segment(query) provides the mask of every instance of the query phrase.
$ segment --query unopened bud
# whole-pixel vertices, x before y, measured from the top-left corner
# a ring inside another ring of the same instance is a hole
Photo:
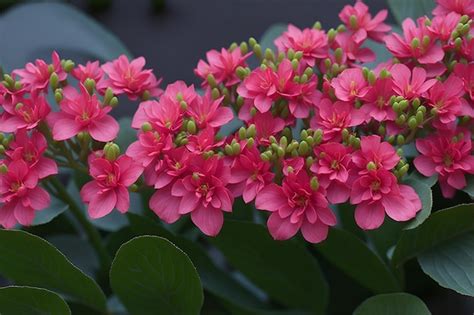
[[[308,156],[305,161],[306,167],[309,168],[313,165],[314,161],[314,158],[312,156]]]
[[[150,99],[151,97],[151,95],[149,91],[147,90],[146,90],[141,94],[143,95],[141,97],[143,101],[146,101]]]
[[[399,134],[396,139],[397,145],[401,146],[401,145],[405,144],[405,137],[403,135]]]
[[[232,146],[228,144],[226,144],[224,148],[224,153],[225,151],[226,155],[232,156],[233,154]]]
[[[337,63],[341,64],[342,62],[343,53],[342,48],[338,47],[340,48],[338,48],[334,51],[335,59]]]
[[[368,81],[370,85],[374,85],[376,81],[376,77],[373,71],[370,71],[368,74],[367,81]]]
[[[389,78],[391,76],[390,72],[386,69],[385,68],[380,72],[379,77],[382,79]]]
[[[409,164],[405,164],[405,165],[401,167],[398,171],[399,171],[399,175],[402,176],[406,174],[408,172],[409,168]]]
[[[357,17],[355,15],[351,15],[349,19],[349,23],[351,28],[355,30],[356,29],[358,28],[358,24]]]
[[[423,120],[424,120],[424,116],[423,112],[419,111],[417,111],[415,117],[416,121],[418,125],[422,124]]]
[[[59,79],[58,75],[54,72],[50,75],[50,85],[53,90],[54,90],[58,87]]]
[[[412,116],[411,116],[408,121],[408,124],[409,128],[413,130],[417,128],[418,127],[418,123],[416,117]]]
[[[240,47],[241,54],[243,55],[247,54],[248,50],[248,46],[246,42],[241,42]]]
[[[197,130],[196,124],[193,120],[189,120],[186,127],[187,131],[191,134],[196,134]]]
[[[310,186],[313,191],[317,191],[319,188],[319,182],[316,176],[313,176],[310,181]]]
[[[261,47],[257,42],[253,47],[253,51],[255,55],[258,59],[262,59],[262,52]]]
[[[75,63],[71,60],[65,60],[63,64],[62,65],[63,69],[68,73],[72,71],[75,65]]]
[[[246,147],[250,149],[251,148],[253,147],[255,142],[254,139],[255,138],[250,138],[248,139],[247,140]]]
[[[240,127],[239,130],[238,134],[240,139],[242,140],[246,138],[247,137],[246,134],[247,131],[246,131],[245,127]]]
[[[182,100],[181,102],[180,100],[180,104],[179,102],[181,110],[185,111],[186,109],[187,111],[188,106],[186,102],[187,101]]]
[[[116,107],[117,106],[119,102],[117,97],[114,96],[110,101],[109,105],[112,107]]]
[[[267,60],[271,61],[275,61],[275,56],[273,52],[270,48],[266,48],[264,55],[264,58]]]
[[[4,154],[5,152],[5,147],[2,145],[0,145],[0,154]]]
[[[314,23],[313,28],[313,29],[320,30],[322,29],[322,26],[320,22],[318,21]]]
[[[62,101],[63,97],[63,94],[61,89],[56,89],[54,93],[55,100],[58,104]]]
[[[108,87],[105,92],[103,101],[105,105],[109,105],[111,100],[114,96],[113,90],[109,87]]]
[[[328,31],[327,35],[328,33],[328,39],[329,43],[332,43],[334,41],[337,34],[337,31],[332,28]]]
[[[257,43],[256,39],[252,37],[250,37],[248,41],[250,47],[253,49],[253,48]]]
[[[107,160],[112,161],[116,160],[117,158],[120,154],[120,149],[118,145],[112,142],[108,142],[104,147],[103,152],[104,150],[104,155]]]
[[[0,164],[0,174],[6,174],[8,171],[8,167],[4,164]]]
[[[255,138],[256,134],[256,126],[253,124],[252,124],[247,128],[247,132],[246,134],[247,138],[251,138],[249,137]]]
[[[247,72],[245,68],[241,66],[238,66],[236,70],[236,74],[239,78],[239,79],[243,80],[247,76]]]
[[[430,37],[428,35],[424,35],[426,36],[423,36],[422,43],[424,47],[425,47],[429,46],[430,42]]]
[[[217,83],[214,76],[212,74],[208,74],[207,79],[207,81],[208,83],[211,88],[215,88],[217,85]]]
[[[213,100],[214,100],[218,99],[221,95],[220,96],[220,92],[218,88],[213,88],[211,92],[211,96]]]
[[[296,58],[291,61],[291,62],[293,70],[297,71],[295,70],[297,70],[299,65],[299,62]]]
[[[411,47],[412,49],[416,49],[420,46],[420,42],[419,38],[415,37],[411,42]]]
[[[367,170],[371,171],[376,170],[377,166],[376,165],[373,161],[369,161],[371,162],[368,162],[366,167],[367,169]]]
[[[84,85],[89,94],[92,95],[96,86],[96,84],[95,80],[88,78],[84,81]]]
[[[309,154],[310,148],[307,142],[305,141],[301,141],[298,148],[298,152],[300,156],[305,156]]]

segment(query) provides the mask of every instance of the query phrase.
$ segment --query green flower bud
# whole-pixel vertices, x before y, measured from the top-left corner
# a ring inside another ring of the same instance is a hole
[[[399,134],[396,139],[397,145],[401,146],[402,145],[405,143],[405,137],[403,135]]]
[[[241,54],[244,55],[248,53],[248,46],[246,42],[241,42],[240,47]]]
[[[255,138],[256,136],[256,128],[255,124],[251,124],[247,129],[247,133],[246,134],[247,138],[251,138],[249,137]]]
[[[314,161],[314,158],[312,156],[308,156],[305,161],[305,164],[307,168],[309,168],[313,165]]]
[[[303,52],[302,51],[298,51],[296,52],[295,53],[295,60],[296,58],[299,62],[301,60],[303,56]]]
[[[400,106],[398,102],[394,102],[392,105],[392,110],[393,108],[394,112],[399,113],[401,112]]]
[[[280,158],[284,157],[285,153],[285,150],[283,148],[279,147],[278,147],[276,151],[278,157]]]
[[[309,78],[314,74],[314,70],[310,67],[307,67],[304,72],[305,75]]]
[[[387,141],[391,144],[393,144],[394,143],[396,138],[394,137],[396,136],[392,135],[388,137]]]
[[[332,28],[330,29],[329,30],[327,34],[328,35],[328,39],[329,43],[332,43],[334,41],[337,34],[337,31]]]
[[[145,122],[141,127],[141,130],[145,132],[151,131],[152,130],[152,126],[149,122]]]
[[[300,83],[306,83],[308,80],[308,76],[305,74],[303,74],[300,79]]]
[[[288,144],[288,140],[286,136],[283,136],[281,137],[279,142],[281,147],[285,149],[286,149],[286,148]]]
[[[229,49],[231,52],[235,50],[238,46],[239,45],[235,42],[233,42],[233,44],[232,42],[229,48]]]
[[[297,71],[295,70],[297,70],[299,65],[299,61],[297,59],[293,59],[291,62],[293,70]]]
[[[403,96],[402,96],[396,96],[395,101],[399,102],[405,99],[404,98]]]
[[[418,127],[418,123],[416,117],[412,116],[408,119],[408,124],[409,128],[413,130],[417,128]]]
[[[181,110],[185,111],[186,109],[187,111],[188,106],[186,102],[187,101],[182,100],[181,102],[180,100],[180,104],[179,102]]]
[[[459,37],[457,37],[454,41],[455,50],[457,51],[461,50],[462,44],[462,39]]]
[[[377,168],[376,164],[372,161],[371,161],[367,163],[367,167],[366,165],[367,170],[372,171],[377,169]]]
[[[96,86],[96,84],[95,80],[88,78],[84,81],[84,85],[90,95],[92,95]]]
[[[24,104],[20,102],[15,105],[15,110],[17,111],[21,110],[21,109],[24,105]]]
[[[340,64],[342,63],[343,52],[341,47],[338,48],[334,51],[335,57],[336,62]]]
[[[298,148],[298,152],[300,156],[305,156],[309,154],[310,152],[310,148],[307,142],[305,141],[301,141]]]
[[[5,147],[2,145],[0,145],[0,155],[3,155],[5,152]]]
[[[422,41],[423,46],[425,47],[429,46],[430,42],[430,37],[428,35],[424,35]]]
[[[250,149],[251,148],[253,147],[255,142],[254,139],[255,138],[250,138],[248,139],[247,140],[246,147]]]
[[[416,121],[418,125],[422,124],[422,123],[424,119],[424,115],[422,111],[417,111],[415,117]]]
[[[361,142],[359,138],[353,138],[355,139],[351,142],[353,143],[351,144],[354,149],[359,149],[361,145]]]
[[[240,139],[242,140],[246,138],[246,131],[245,127],[240,127],[239,130],[238,134]]]
[[[425,114],[427,110],[425,106],[422,105],[418,107],[417,111],[419,111]]]
[[[104,155],[107,160],[112,161],[116,160],[117,158],[120,154],[120,149],[118,145],[112,142],[108,142],[104,147],[103,152],[104,150]]]
[[[368,74],[367,81],[368,81],[370,85],[374,85],[376,81],[376,77],[373,71],[370,71]]]
[[[236,70],[236,75],[240,78],[238,79],[244,80],[246,78],[247,74],[247,73],[246,69],[241,66],[239,66]]]
[[[404,175],[408,172],[409,168],[409,164],[406,164],[403,166],[398,170],[400,177]]]
[[[58,103],[58,104],[62,101],[63,97],[63,94],[61,89],[56,89],[54,95],[56,103]]]
[[[207,79],[207,81],[209,85],[211,88],[215,88],[217,85],[217,83],[214,76],[212,75],[214,74],[208,74]]]
[[[379,75],[380,78],[383,79],[389,78],[391,76],[390,72],[386,69],[385,68],[383,69],[382,70]]]
[[[59,79],[58,75],[54,72],[50,75],[50,85],[53,90],[54,90],[58,87]]]
[[[384,136],[386,133],[386,128],[382,125],[380,125],[378,129],[378,134],[382,136]]]
[[[112,107],[116,107],[117,106],[119,102],[117,97],[114,96],[110,101],[110,104],[108,104]]]
[[[109,87],[108,87],[105,92],[104,98],[103,101],[104,104],[109,105],[111,100],[114,96],[112,89]]]
[[[358,26],[357,17],[355,15],[351,15],[349,19],[349,24],[351,28],[355,30],[356,28],[357,30]]]
[[[266,57],[264,58],[271,61],[275,61],[275,57],[274,53],[270,48],[266,48],[264,56]]]
[[[0,174],[6,174],[8,171],[8,167],[4,164],[0,164]]]
[[[346,31],[346,29],[345,25],[341,24],[337,27],[337,32],[340,33],[342,33]]]
[[[403,100],[399,102],[400,109],[403,111],[404,111],[408,108],[409,102],[407,100]]]
[[[398,125],[402,125],[406,122],[406,118],[405,114],[401,114],[395,121]]]
[[[436,116],[437,116],[438,112],[439,111],[435,108],[432,108],[430,111],[431,115]]]
[[[411,45],[412,49],[417,49],[420,45],[420,39],[416,37],[412,39]]]
[[[232,156],[233,154],[233,150],[231,145],[227,144],[226,144],[224,148],[224,151],[226,155]]]
[[[313,28],[317,30],[321,30],[322,28],[322,26],[320,22],[318,21],[314,23]]]
[[[196,124],[193,120],[189,120],[187,123],[187,128],[186,128],[189,133],[192,134],[196,134],[197,130]]]
[[[470,19],[471,18],[467,15],[463,15],[462,17],[461,15],[460,22],[460,23],[464,24],[468,23],[468,22]]]
[[[220,96],[220,92],[218,88],[213,88],[211,92],[211,95],[212,99],[216,100],[216,99],[220,98],[221,94]]]
[[[319,188],[319,184],[318,180],[316,176],[313,176],[310,181],[310,186],[313,191],[317,191]]]
[[[253,47],[253,51],[255,55],[258,59],[262,59],[262,52],[261,47],[257,42]]]
[[[257,43],[256,39],[254,37],[250,37],[248,41],[250,47],[253,48]]]
[[[414,100],[413,98],[412,105],[415,110],[419,108],[417,107],[419,107],[421,103],[419,98],[415,98]]]
[[[69,73],[70,72],[74,69],[75,63],[71,60],[65,60],[63,64],[62,65],[62,66],[65,71],[65,72]]]
[[[272,153],[270,151],[266,151],[262,153],[261,154],[260,156],[262,160],[266,161],[270,161],[272,157]]]

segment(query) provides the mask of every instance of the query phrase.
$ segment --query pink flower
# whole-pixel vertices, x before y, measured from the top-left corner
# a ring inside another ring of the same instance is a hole
[[[8,169],[6,173],[0,175],[0,224],[7,229],[14,227],[18,223],[27,226],[32,224],[35,215],[35,211],[42,210],[49,206],[50,202],[50,196],[44,189],[38,186],[38,178],[36,172],[30,172],[27,164],[22,160],[14,160],[7,165]]]
[[[279,51],[285,53],[291,48],[294,52],[299,51],[303,53],[302,61],[307,65],[311,67],[314,67],[316,60],[328,57],[328,39],[326,34],[320,30],[308,28],[302,30],[291,24],[288,25],[288,30],[275,40],[274,42]]]
[[[463,84],[464,90],[468,93],[471,100],[474,100],[474,63],[465,64],[459,63],[457,63],[454,69],[454,73],[458,76],[463,80]]]
[[[321,92],[317,88],[317,80],[312,80],[300,85],[301,90],[300,94],[297,95],[289,100],[289,109],[292,115],[296,118],[305,118],[309,117],[310,110],[314,108],[321,98]]]
[[[272,113],[270,112],[263,113],[257,112],[247,124],[254,124],[256,129],[256,140],[259,144],[268,145],[269,143],[269,137],[275,135],[284,129],[285,125],[284,120],[278,117],[273,117]]]
[[[323,141],[341,141],[341,131],[349,127],[356,126],[364,122],[366,118],[365,115],[362,111],[355,108],[349,103],[337,101],[333,104],[329,99],[325,98],[317,105],[317,110],[313,118],[311,119],[310,124],[311,128],[316,129],[321,129],[323,132]]]
[[[324,189],[321,187],[315,191],[310,186],[310,179],[305,170],[302,170],[296,174],[292,173],[283,180],[282,187],[273,183],[268,185],[259,192],[256,198],[255,205],[257,209],[266,210],[272,212],[267,222],[267,225],[270,233],[275,240],[285,240],[294,236],[301,229],[302,236],[309,242],[314,243],[318,243],[326,239],[329,227],[336,225],[336,218],[329,208],[328,203],[324,196]]]
[[[168,222],[172,222],[176,220],[182,215],[191,213],[191,219],[198,228],[205,234],[209,236],[216,236],[221,230],[223,223],[223,212],[232,212],[233,197],[227,186],[230,176],[229,169],[223,166],[223,159],[216,156],[204,160],[201,156],[197,155],[191,158],[189,165],[189,172],[182,178],[175,181],[172,187],[171,191],[166,191],[155,196],[161,196],[172,193],[163,199],[153,198],[150,201],[150,206],[159,217]]]
[[[320,185],[326,189],[326,196],[329,202],[333,204],[343,203],[347,201],[350,195],[349,176],[349,172],[351,165],[351,160],[350,149],[339,143],[332,142],[330,143],[326,143],[315,147],[315,154],[317,158],[311,167],[311,171],[316,174]]]
[[[349,64],[349,65],[355,62],[359,62],[363,63],[375,61],[376,57],[375,53],[370,49],[366,47],[362,47],[363,42],[356,42],[352,37],[350,32],[343,32],[337,34],[334,42],[333,49],[340,47],[343,52],[342,59],[342,63]]]
[[[115,208],[124,214],[129,208],[130,201],[129,198],[129,193],[127,188],[137,181],[143,170],[141,166],[133,161],[130,157],[123,155],[112,161],[102,158],[96,158],[91,160],[89,164],[90,170],[90,174],[93,180],[85,184],[82,188],[80,193],[83,201],[88,204],[88,212],[91,218],[97,219],[106,216]]]
[[[456,28],[458,23],[459,23],[460,17],[457,13],[452,12],[444,16],[437,16],[432,19],[431,25],[427,26],[427,29],[440,39],[446,42],[450,40],[452,33]]]
[[[368,230],[375,229],[381,226],[385,217],[385,213],[391,218],[396,221],[406,221],[415,217],[417,212],[421,209],[421,201],[413,188],[407,185],[398,185],[396,176],[384,169],[368,171],[353,182],[350,200],[351,204],[356,205],[355,218],[357,225],[363,229]]]
[[[59,81],[65,80],[67,76],[66,72],[62,69],[61,65],[61,61],[59,56],[56,51],[53,51],[52,56],[52,64],[48,65],[44,60],[38,59],[33,63],[27,63],[24,69],[18,69],[13,71],[13,74],[19,75],[21,77],[20,81],[27,89],[31,91],[36,90],[47,90],[49,83],[50,78],[52,73],[54,72],[58,75]]]
[[[87,78],[92,79],[96,82],[96,86],[100,87],[102,79],[104,75],[104,72],[100,66],[99,61],[96,61],[92,62],[88,61],[85,65],[79,65],[74,69],[73,69],[71,73],[75,78],[81,82],[84,82]]]
[[[355,166],[359,168],[359,174],[365,174],[369,172],[368,167],[368,163],[373,163],[376,169],[383,169],[388,171],[393,169],[397,165],[400,160],[400,158],[391,144],[387,142],[382,142],[380,136],[376,135],[369,136],[361,137],[361,148],[352,154],[352,160]]]
[[[213,127],[208,127],[198,132],[200,133],[196,135],[192,135],[188,136],[188,144],[186,144],[186,148],[193,153],[203,153],[212,150],[221,146],[225,142],[223,138],[221,141],[216,141],[216,133]]]
[[[154,130],[167,134],[175,132],[181,128],[183,120],[183,114],[181,111],[179,106],[168,97],[163,97],[158,101],[153,100],[149,101],[141,102],[137,110],[134,115],[131,127],[137,129],[141,129],[144,123],[149,123]]]
[[[194,103],[199,96],[196,91],[193,85],[189,86],[188,87],[184,81],[177,81],[168,85],[160,99],[164,98],[168,98],[170,102],[174,102],[176,107],[180,106],[180,100],[184,101],[188,105]]]
[[[231,167],[231,175],[229,183],[234,184],[231,187],[235,197],[242,196],[245,203],[250,203],[262,189],[272,181],[274,175],[271,171],[271,163],[264,161],[260,158],[260,152],[254,146],[249,149],[245,148],[241,154],[235,158]]]
[[[425,24],[425,18],[418,18],[418,28],[412,19],[408,18],[402,23],[403,33],[403,37],[395,33],[388,35],[384,38],[388,50],[397,58],[414,58],[421,64],[434,64],[443,60],[444,52],[441,46],[436,44],[436,39]],[[426,42],[424,41],[425,35],[430,40]],[[413,45],[414,41],[418,41],[418,45]]]
[[[154,186],[155,189],[159,189],[155,193],[157,201],[166,193],[162,192],[164,187],[169,186],[171,187],[174,182],[187,172],[191,155],[185,147],[178,147],[167,151],[162,160],[158,161],[155,166],[151,165],[145,169],[144,175],[146,183]],[[170,223],[174,222],[175,220],[171,221],[165,220],[165,222]],[[154,208],[150,206],[155,212],[156,212]],[[156,214],[161,217],[161,214]]]
[[[145,91],[149,92],[151,96],[159,97],[163,91],[157,87],[162,81],[157,79],[150,69],[143,70],[145,63],[145,59],[141,57],[135,59],[130,62],[125,55],[122,55],[113,61],[105,63],[102,68],[109,78],[106,80],[107,86],[110,86],[115,94],[126,94],[130,99],[134,100],[142,96]]]
[[[246,67],[246,60],[252,53],[248,53],[243,56],[239,48],[230,51],[222,47],[220,54],[217,50],[209,50],[206,55],[208,63],[202,60],[199,61],[196,69],[194,70],[195,74],[203,79],[203,85],[207,87],[207,78],[209,74],[212,74],[218,84],[224,83],[223,84],[228,87],[232,86],[240,82],[240,80],[236,74],[236,70],[239,66]]]
[[[428,92],[426,97],[428,100],[427,104],[436,109],[437,114],[437,118],[435,122],[435,125],[442,127],[455,121],[457,116],[463,115],[463,106],[469,106],[462,97],[463,97],[464,93],[463,83],[461,79],[456,76],[457,75],[451,74],[445,82],[441,82],[437,81]]]
[[[44,157],[43,154],[47,149],[48,145],[44,136],[36,130],[32,132],[31,136],[28,136],[27,130],[23,129],[16,132],[14,141],[11,142],[8,147],[8,150],[5,154],[11,161],[22,160],[28,165],[29,172],[36,173],[37,178],[41,179],[58,173],[58,169],[54,160]]]
[[[418,171],[425,176],[429,177],[437,174],[442,192],[445,198],[452,198],[457,190],[463,189],[466,185],[465,174],[474,174],[474,158],[472,151],[472,144],[470,131],[462,130],[463,136],[459,135],[457,137],[455,132],[445,131],[442,133],[434,134],[423,139],[416,139],[416,148],[422,154],[415,158],[414,164]]]
[[[332,80],[331,85],[334,88],[336,97],[340,100],[348,102],[353,101],[358,98],[362,98],[366,95],[369,90],[368,83],[364,77],[361,69],[357,68],[352,68],[345,70],[335,78]]]
[[[193,103],[188,107],[187,112],[191,118],[193,118],[196,123],[199,129],[203,129],[209,126],[214,128],[218,128],[232,120],[235,117],[231,109],[222,105],[223,97],[216,100],[212,99],[209,93],[204,96],[198,97],[197,101]]]
[[[426,80],[426,71],[422,68],[416,67],[411,71],[406,65],[402,64],[394,64],[391,69],[391,73],[393,81],[393,90],[397,95],[401,95],[407,99],[411,99],[419,97],[427,91],[436,83],[435,79]]]
[[[276,73],[269,67],[265,69],[258,68],[252,71],[248,77],[238,86],[237,91],[239,95],[245,98],[253,100],[255,107],[262,113],[266,112],[271,109],[272,102],[278,98],[276,83]]]
[[[432,11],[433,15],[438,16],[445,16],[452,12],[454,12],[460,15],[467,15],[474,18],[474,0],[437,0],[437,7]]]
[[[387,10],[383,10],[377,13],[377,14],[373,19],[367,6],[361,1],[357,1],[354,6],[346,5],[339,14],[339,17],[346,26],[348,28],[354,32],[352,36],[355,42],[359,43],[364,41],[368,37],[378,42],[382,42],[385,34],[392,29],[391,27],[383,22],[386,18],[388,13]],[[351,19],[356,22],[351,22]]]
[[[393,94],[392,88],[393,86],[392,80],[387,78],[388,79],[378,79],[375,83],[370,89],[363,99],[365,101],[361,109],[367,116],[372,118],[380,122],[388,120],[391,121],[395,120],[397,114],[394,112],[390,103],[390,99]]]
[[[119,130],[119,126],[116,120],[108,114],[112,108],[110,106],[102,107],[96,95],[90,95],[81,83],[80,88],[80,92],[69,86],[65,88],[63,93],[64,97],[60,104],[61,111],[50,115],[49,120],[52,127],[53,138],[58,141],[69,139],[75,136],[80,132],[88,132],[94,140],[105,142],[113,140],[117,135]]]
[[[25,93],[30,92],[23,85],[19,88],[15,88],[14,86],[5,86],[4,84],[0,84],[0,107],[6,106],[10,108],[23,100]],[[12,73],[12,79],[16,81],[16,76]],[[32,93],[35,94],[39,94],[37,93]]]
[[[4,103],[3,106],[4,112],[0,114],[0,132],[14,132],[20,129],[25,129],[30,130],[37,127],[39,123],[45,120],[51,110],[49,105],[43,95],[39,95],[38,92],[33,92],[30,99],[18,99],[19,103],[13,104]]]

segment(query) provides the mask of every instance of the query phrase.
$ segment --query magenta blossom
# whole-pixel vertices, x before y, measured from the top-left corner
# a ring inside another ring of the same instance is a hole
[[[102,79],[104,75],[104,71],[100,66],[99,61],[92,62],[88,61],[85,65],[79,65],[74,69],[73,69],[71,73],[75,78],[81,82],[83,82],[87,79],[92,79],[96,82],[96,86],[100,89],[104,85]]]
[[[436,0],[437,5],[433,11],[433,15],[438,16],[445,16],[452,12],[458,14],[459,16],[466,15],[470,16],[471,18],[474,17],[474,0]]]
[[[207,79],[208,75],[212,74],[218,84],[224,83],[223,84],[228,87],[232,86],[240,82],[240,80],[236,74],[236,69],[239,67],[247,67],[245,60],[252,54],[248,53],[243,56],[239,48],[230,51],[222,47],[220,54],[217,50],[209,50],[206,55],[208,63],[202,60],[199,61],[196,69],[194,70],[195,74],[203,79],[203,85],[208,86]]]
[[[373,163],[372,168],[377,169],[392,170],[397,165],[400,160],[400,158],[391,144],[387,142],[383,142],[380,136],[376,135],[369,136],[361,137],[361,148],[352,154],[352,160],[355,166],[359,168],[359,174],[364,174],[369,172],[368,168],[369,168],[368,164]]]
[[[281,36],[277,38],[274,42],[279,51],[286,53],[290,48],[294,51],[299,51],[303,53],[302,61],[307,65],[311,67],[315,65],[317,59],[323,59],[329,56],[328,47],[328,39],[326,34],[320,30],[307,28],[302,30],[291,24],[288,25],[288,30],[284,32]]]
[[[456,133],[447,131],[432,135],[426,138],[416,140],[416,148],[422,154],[415,158],[414,164],[418,171],[425,176],[429,177],[438,174],[440,185],[444,198],[452,198],[457,190],[463,189],[466,185],[465,174],[474,174],[474,157],[472,151],[472,146],[471,135],[469,131],[463,129],[462,134],[456,136]]]
[[[145,123],[149,123],[154,130],[167,134],[175,132],[181,128],[183,120],[183,114],[178,105],[169,98],[167,97],[162,97],[159,102],[154,100],[150,101],[141,102],[132,120],[132,128],[141,129]]]
[[[270,233],[275,240],[285,240],[291,238],[300,230],[304,238],[309,242],[314,243],[318,243],[326,239],[329,227],[336,225],[336,218],[329,208],[328,203],[325,197],[325,193],[322,187],[316,190],[312,189],[310,185],[310,179],[304,169],[296,174],[292,173],[283,180],[282,187],[273,183],[268,185],[258,193],[255,202],[256,209],[265,210],[272,212],[267,222],[267,225]]]
[[[361,42],[356,42],[352,37],[350,32],[343,32],[337,34],[334,42],[333,49],[341,48],[343,52],[342,58],[342,62],[351,65],[355,62],[361,62],[363,63],[375,61],[376,57],[375,53],[371,49],[367,47],[363,47]]]
[[[254,124],[256,128],[256,136],[255,140],[260,144],[269,145],[269,137],[273,136],[282,131],[285,126],[284,120],[278,117],[274,117],[271,112],[261,113],[257,112],[247,124]]]
[[[407,99],[411,99],[419,97],[427,91],[436,83],[435,79],[426,80],[426,71],[422,68],[416,67],[411,71],[406,65],[402,64],[394,64],[391,69],[391,73],[393,81],[393,90],[395,93],[404,97]]]
[[[142,97],[143,93],[147,91],[152,96],[159,96],[163,92],[158,87],[161,81],[157,79],[150,69],[143,70],[145,63],[145,59],[141,57],[135,59],[130,62],[125,55],[122,55],[113,61],[105,63],[102,68],[108,76],[107,82],[107,86],[110,86],[115,94],[127,94],[128,97],[133,100]]]
[[[143,170],[141,166],[133,161],[130,157],[123,155],[112,161],[102,158],[91,159],[89,164],[90,170],[90,174],[93,180],[85,184],[82,188],[80,193],[82,199],[88,206],[88,212],[91,218],[97,219],[106,216],[115,208],[124,214],[129,208],[130,202],[129,197],[129,193],[127,188],[137,181]]]
[[[102,107],[96,95],[91,96],[82,84],[80,86],[80,92],[69,86],[64,89],[64,98],[60,104],[61,112],[50,113],[49,121],[52,128],[53,138],[58,141],[69,139],[81,132],[88,132],[94,140],[105,142],[113,140],[117,135],[119,130],[119,126],[116,120],[108,114],[112,108],[110,106]]]
[[[35,215],[35,211],[42,210],[49,206],[50,202],[50,196],[44,189],[38,186],[38,172],[30,172],[27,163],[22,160],[15,160],[7,164],[7,173],[0,173],[0,224],[7,229],[13,228],[18,223],[27,226],[32,224]]]
[[[390,100],[393,94],[393,85],[392,80],[388,78],[382,79],[379,78],[375,83],[370,89],[363,99],[365,101],[361,109],[367,116],[372,118],[375,120],[380,122],[388,120],[391,121],[395,120],[396,114],[393,110],[391,105]]]
[[[373,19],[369,12],[369,8],[361,1],[357,1],[354,6],[346,5],[339,14],[341,21],[345,24],[347,28],[354,32],[352,36],[355,42],[359,43],[364,41],[368,37],[378,42],[382,42],[386,32],[390,31],[391,27],[383,22],[386,18],[388,13],[387,10],[383,10],[377,13]]]
[[[220,127],[232,120],[234,118],[234,114],[230,108],[224,106],[222,103],[223,98],[222,97],[215,100],[212,99],[210,93],[198,98],[196,102],[193,103],[188,107],[187,112],[189,116],[193,118],[199,128],[203,128],[210,127],[215,128]]]
[[[441,40],[446,42],[450,40],[453,32],[456,28],[458,23],[459,23],[460,17],[457,13],[452,12],[445,16],[437,16],[432,19],[431,25],[427,26],[428,30],[434,35],[438,37]]]
[[[340,100],[348,102],[353,101],[358,98],[362,98],[368,93],[369,89],[368,82],[364,77],[361,69],[357,68],[352,68],[345,70],[335,78],[332,80],[331,85],[334,88],[336,97]]]
[[[47,64],[44,60],[38,59],[33,63],[27,63],[24,69],[18,69],[13,71],[13,73],[21,77],[20,81],[27,89],[31,91],[36,90],[47,91],[51,75],[53,72],[57,74],[59,81],[65,80],[67,76],[61,65],[61,61],[59,56],[56,51],[53,51],[51,59],[52,59],[52,64]]]
[[[40,123],[46,119],[51,110],[50,106],[47,102],[44,95],[33,92],[30,96],[32,97],[28,99],[18,99],[19,103],[13,104],[3,103],[4,112],[0,114],[0,132],[14,132],[20,129],[25,129],[30,130],[37,127]]]

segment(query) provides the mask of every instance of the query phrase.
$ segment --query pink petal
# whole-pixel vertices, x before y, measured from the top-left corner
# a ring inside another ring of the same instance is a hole
[[[109,191],[97,194],[96,196],[92,197],[88,208],[88,212],[91,218],[95,219],[103,217],[110,213],[116,205],[117,201],[117,197],[115,191]]]
[[[363,229],[368,230],[375,229],[381,226],[384,220],[385,214],[384,209],[381,203],[377,202],[372,203],[364,202],[357,205],[355,212],[355,218],[357,225]]]
[[[35,214],[34,209],[30,207],[26,207],[22,206],[20,202],[18,202],[14,210],[14,215],[17,221],[22,225],[27,226],[31,225],[34,219]]]
[[[171,188],[161,189],[156,191],[150,199],[149,204],[150,207],[157,216],[162,220],[170,224],[176,222],[181,216],[178,211],[179,207],[180,198],[171,195]]]
[[[396,221],[406,221],[411,219],[416,216],[416,212],[413,206],[408,199],[404,196],[395,196],[387,195],[382,198],[381,202],[385,209],[385,211],[389,217]]]
[[[99,193],[100,189],[96,181],[90,181],[83,186],[80,192],[81,199],[85,202],[87,203],[90,202],[91,198]]]
[[[463,172],[461,171],[455,171],[449,175],[447,180],[448,184],[454,188],[458,189],[458,190],[462,189],[467,185],[465,177]]]
[[[29,191],[27,195],[30,201],[31,207],[35,210],[41,210],[48,207],[50,204],[50,196],[47,191],[42,188],[38,186],[37,187]]]
[[[435,168],[436,164],[432,161],[432,159],[428,157],[423,155],[418,155],[414,160],[414,164],[417,170],[423,175],[429,177],[433,176],[436,172]]]
[[[191,219],[196,226],[205,234],[209,236],[216,236],[220,231],[222,227],[224,219],[223,212],[217,209],[210,207],[206,208],[201,206],[194,210],[191,214]]]
[[[301,225],[301,230],[302,234],[306,241],[313,243],[318,243],[326,239],[328,234],[328,226],[319,221],[316,221],[316,222],[312,224],[306,221]]]
[[[281,187],[275,184],[271,183],[261,190],[257,195],[255,202],[255,207],[262,210],[275,211],[282,207],[288,203],[287,198],[285,198],[283,191]]]
[[[119,130],[119,125],[117,121],[112,117],[108,115],[104,115],[100,120],[94,120],[90,125],[88,129],[92,138],[98,141],[103,142],[107,142],[112,140],[116,138]]]
[[[72,119],[64,118],[60,119],[59,119],[55,122],[53,128],[53,132],[52,130],[54,140],[59,141],[66,140],[71,138],[77,135],[81,130],[81,126]]]
[[[285,240],[289,239],[295,235],[299,229],[302,224],[302,220],[294,224],[290,222],[290,217],[286,218],[287,219],[282,219],[277,212],[273,212],[270,216],[267,222],[268,229],[270,233],[275,240]]]
[[[128,191],[125,187],[121,186],[120,186],[116,192],[117,200],[116,208],[122,213],[126,213],[128,210],[130,206],[130,196]]]

